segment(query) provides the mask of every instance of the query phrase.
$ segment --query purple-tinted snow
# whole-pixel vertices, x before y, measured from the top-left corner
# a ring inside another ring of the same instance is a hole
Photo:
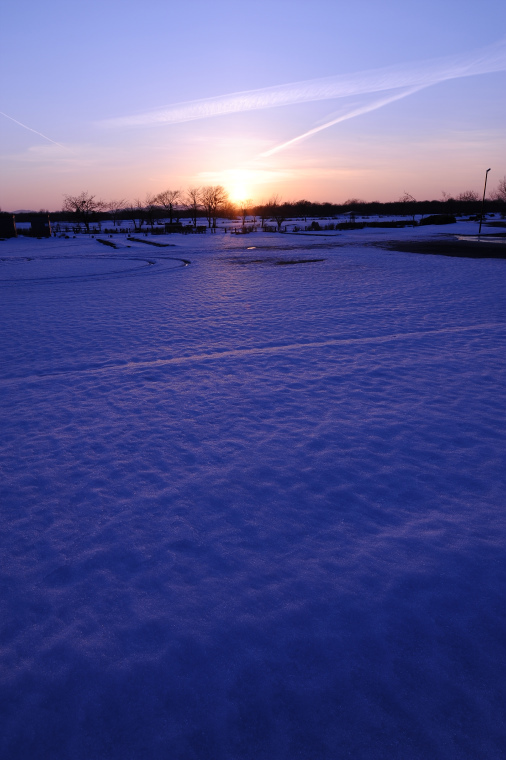
[[[506,262],[403,254],[357,245],[368,236],[364,231],[323,239],[282,235],[170,237],[175,247],[160,248],[122,240],[116,251],[91,240],[16,240],[0,242],[1,536],[1,757],[8,759],[335,760],[339,758],[399,760],[498,760],[506,755],[505,698],[505,410]],[[412,230],[379,231],[387,239],[413,237]],[[325,261],[282,266],[276,262],[314,258]]]

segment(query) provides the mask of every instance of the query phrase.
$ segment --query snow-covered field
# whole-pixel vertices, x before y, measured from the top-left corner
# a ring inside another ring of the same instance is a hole
[[[477,231],[463,224],[447,229],[364,230],[320,238],[270,234],[152,237],[175,245],[164,249],[115,236],[116,251],[88,238],[0,241],[1,354],[1,712],[0,754],[4,759],[99,760],[340,760],[474,760],[506,757],[505,514],[505,339],[506,333],[505,260],[452,258],[393,252],[365,245],[375,240],[403,240]]]

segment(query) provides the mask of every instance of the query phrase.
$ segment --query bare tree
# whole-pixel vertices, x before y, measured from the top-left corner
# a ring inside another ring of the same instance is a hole
[[[101,200],[97,200],[95,195],[90,195],[87,191],[83,191],[80,195],[76,196],[64,195],[63,211],[74,214],[76,221],[84,224],[88,233],[90,228],[90,223],[98,212],[102,211],[106,208],[106,204]]]
[[[306,222],[309,215],[310,217],[311,209],[311,202],[305,199],[301,199],[295,203],[296,211],[297,216],[303,217]]]
[[[399,198],[399,202],[405,205],[406,214],[412,216],[413,226],[415,226],[416,222],[415,218],[416,214],[416,206],[417,200],[409,193],[404,190],[404,194]]]
[[[197,217],[201,207],[200,197],[201,195],[201,191],[199,187],[191,187],[187,189],[184,201],[186,208],[190,211],[193,224],[195,228],[197,225]]]
[[[216,220],[219,212],[225,205],[228,201],[228,194],[224,187],[220,185],[215,186],[207,186],[201,189],[201,201],[210,228],[216,229]]]
[[[237,208],[235,204],[227,198],[227,199],[220,207],[220,216],[230,219],[235,219],[237,216]]]
[[[201,189],[201,202],[208,224],[209,229],[212,224],[212,211],[213,205],[212,200],[213,194],[211,186],[207,186]]]
[[[146,215],[144,203],[139,199],[135,199],[133,203],[125,210],[128,214],[128,218],[132,221],[134,226],[134,230],[138,229],[141,230],[146,218]]]
[[[491,193],[491,199],[502,201],[506,203],[506,176],[499,181],[497,188]]]
[[[461,193],[455,199],[459,201],[470,202],[476,202],[480,200],[478,193],[472,190],[468,190]]]
[[[120,211],[125,210],[128,204],[125,198],[120,200],[111,200],[106,203],[106,208],[111,214],[113,221],[115,227],[116,225],[118,216]]]
[[[252,199],[248,199],[240,202],[239,205],[240,211],[242,218],[242,226],[244,229],[246,221],[246,217],[253,205]]]
[[[264,202],[260,205],[255,207],[255,212],[260,218],[262,229],[265,225],[265,221],[270,217],[270,212],[268,202]]]
[[[145,217],[148,224],[153,228],[155,218],[157,214],[158,210],[157,201],[158,203],[158,196],[151,194],[147,193],[145,198],[144,205]]]
[[[172,224],[176,206],[181,197],[181,190],[166,190],[159,193],[156,197],[156,202],[168,213],[170,224]]]
[[[281,204],[281,200],[280,196],[276,194],[277,195],[273,195],[266,205],[269,216],[273,218],[276,222],[278,228],[278,232],[280,231],[282,223],[288,218],[288,209],[286,204]]]

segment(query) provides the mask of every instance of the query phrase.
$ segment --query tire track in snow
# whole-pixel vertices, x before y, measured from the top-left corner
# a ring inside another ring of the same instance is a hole
[[[56,379],[98,375],[121,371],[136,371],[174,365],[180,365],[225,359],[305,350],[337,346],[378,344],[413,338],[417,339],[448,334],[454,334],[505,327],[505,323],[496,322],[444,328],[439,329],[354,338],[339,338],[301,343],[282,344],[273,346],[256,347],[218,351],[134,362],[121,361],[102,365],[77,368],[63,369],[50,372],[0,379],[0,387],[18,384],[22,382],[33,382]]]

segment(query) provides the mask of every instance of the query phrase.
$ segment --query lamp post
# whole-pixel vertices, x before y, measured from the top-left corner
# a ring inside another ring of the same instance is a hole
[[[482,203],[482,208],[480,217],[479,234],[480,236],[481,232],[481,228],[483,219],[484,211],[485,198],[488,173],[491,169],[490,168],[486,170],[485,177],[484,189]]]

